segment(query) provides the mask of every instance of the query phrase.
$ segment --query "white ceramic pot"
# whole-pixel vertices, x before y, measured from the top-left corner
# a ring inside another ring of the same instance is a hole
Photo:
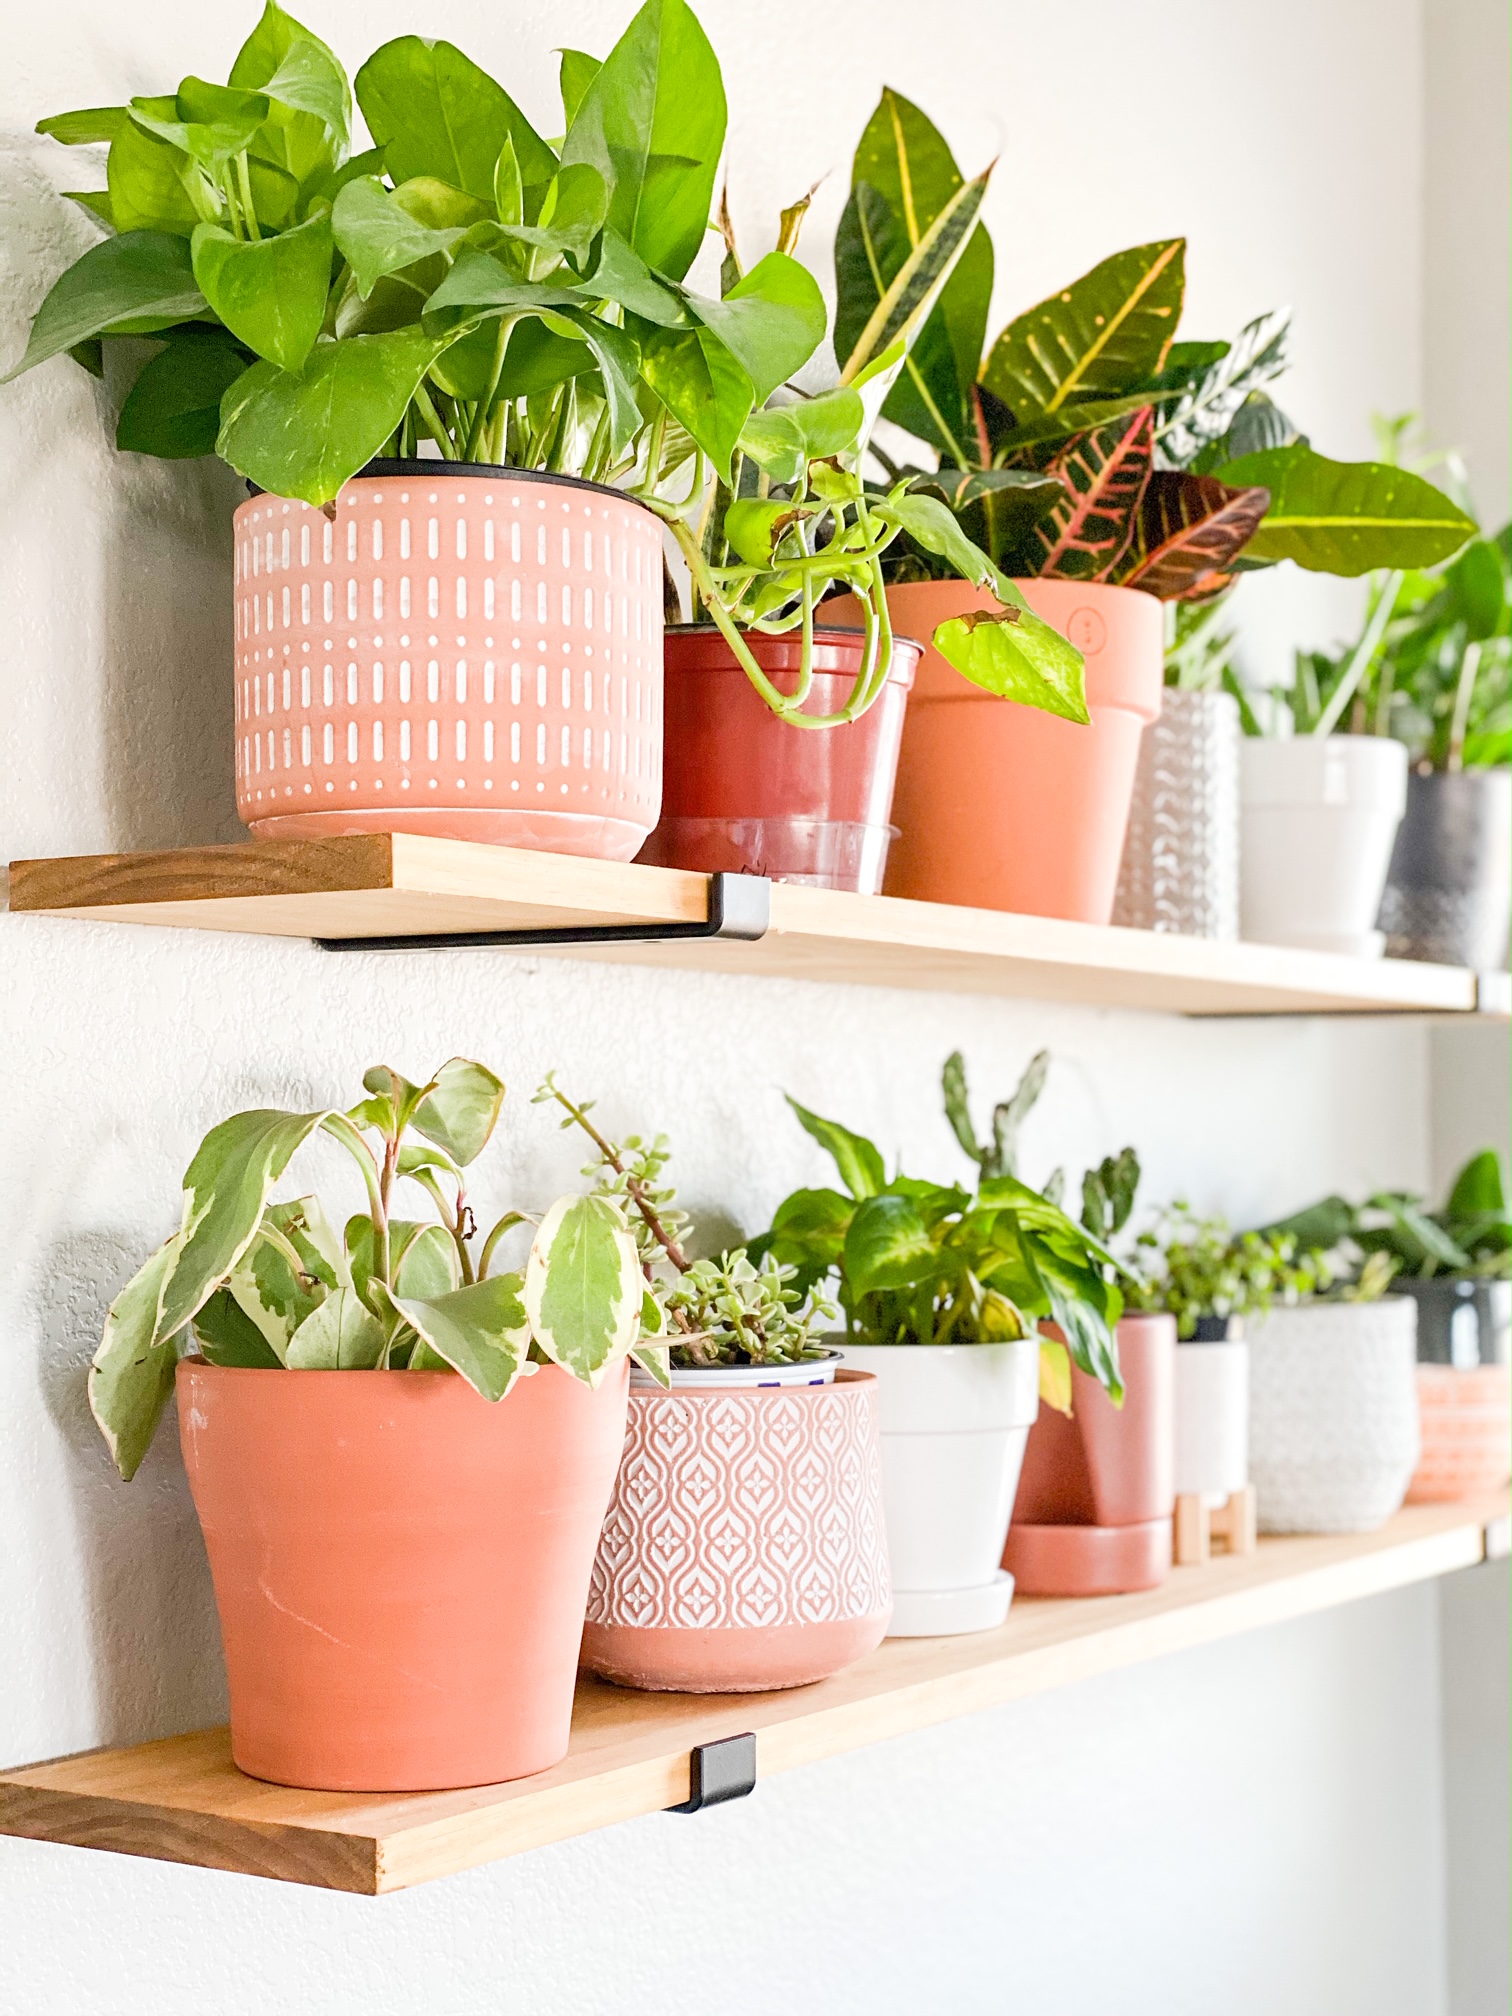
[[[1345,1532],[1373,1530],[1399,1508],[1419,1459],[1420,1440],[1416,1371],[1416,1304],[1402,1296],[1372,1303],[1316,1301],[1249,1319],[1250,1381],[1250,1474],[1257,1491],[1259,1527],[1267,1532]]]
[[[1408,760],[1404,744],[1368,734],[1245,740],[1241,750],[1241,926],[1244,939],[1377,958],[1384,948],[1384,935],[1375,928],[1395,838],[1406,804]]]
[[[1222,1341],[1178,1343],[1175,1355],[1175,1470],[1177,1495],[1199,1494],[1214,1508],[1249,1482],[1249,1351],[1242,1338]]]
[[[1028,1434],[1038,1412],[1038,1341],[1031,1339],[992,1345],[866,1347],[843,1341],[846,1367],[875,1374],[879,1381],[884,1504],[894,1595],[891,1636],[948,1635],[991,1628],[1004,1621],[1014,1585],[1000,1565]]]
[[[1166,688],[1159,717],[1144,727],[1113,915],[1115,925],[1230,941],[1239,936],[1239,754],[1241,738],[1238,704],[1232,695]]]

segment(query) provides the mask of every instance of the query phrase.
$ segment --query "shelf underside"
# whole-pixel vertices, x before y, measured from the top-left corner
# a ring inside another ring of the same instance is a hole
[[[1378,1533],[1263,1540],[1255,1554],[1175,1570],[1157,1591],[1089,1600],[1017,1601],[999,1630],[957,1638],[893,1640],[828,1682],[777,1694],[721,1698],[644,1694],[581,1681],[569,1757],[552,1770],[512,1784],[453,1793],[367,1796],[288,1790],[243,1777],[231,1763],[228,1732],[212,1730],[0,1772],[0,1833],[276,1878],[367,1895],[395,1890],[663,1809],[688,1798],[690,1749],[735,1733],[756,1732],[758,1781],[782,1771],[1071,1682],[1441,1575],[1507,1551],[1507,1501],[1409,1507]]]
[[[1198,1015],[1359,1013],[1508,1014],[1506,978],[1408,961],[1363,961],[1279,947],[1226,943],[778,883],[771,890],[771,929],[757,942],[712,939],[529,948],[530,954],[814,980],[1067,1001]],[[12,911],[321,940],[699,922],[707,915],[708,879],[691,872],[515,850],[397,833],[134,854],[16,862],[10,867]]]

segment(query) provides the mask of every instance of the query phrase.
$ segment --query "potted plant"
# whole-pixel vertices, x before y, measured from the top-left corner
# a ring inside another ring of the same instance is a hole
[[[182,1223],[114,1300],[89,1377],[90,1404],[123,1478],[134,1475],[174,1390],[185,1465],[207,1546],[226,1656],[234,1761],[252,1777],[333,1791],[412,1791],[491,1783],[546,1769],[566,1754],[579,1638],[595,1545],[620,1455],[631,1354],[640,1348],[643,1293],[635,1244],[612,1198],[560,1197],[538,1222],[524,1268],[499,1269],[499,1244],[525,1214],[506,1212],[479,1243],[465,1175],[494,1130],[504,1085],[482,1065],[455,1058],[420,1085],[383,1066],[365,1074],[365,1098],[350,1110],[240,1112],[207,1133],[185,1175]],[[339,1231],[316,1196],[272,1201],[294,1153],[317,1134],[340,1144],[359,1168],[367,1205]],[[426,1194],[435,1216],[400,1218],[398,1182]]]
[[[991,243],[978,227],[883,411],[939,457],[932,473],[890,463],[889,480],[910,473],[943,500],[1033,606],[1085,653],[1092,733],[1072,738],[1050,718],[954,706],[925,654],[901,753],[893,886],[898,893],[1109,921],[1142,727],[1161,706],[1160,602],[1209,595],[1222,588],[1235,568],[1292,559],[1305,566],[1355,574],[1373,565],[1423,564],[1454,551],[1472,526],[1434,487],[1405,472],[1331,462],[1272,424],[1273,408],[1250,401],[1280,366],[1281,317],[1260,317],[1231,344],[1175,342],[1184,289],[1181,239],[1124,250],[1012,320],[982,357],[993,272]],[[851,201],[837,243],[838,335],[866,317],[876,296],[875,274],[914,240],[961,178],[944,140],[916,106],[888,90],[857,148]],[[886,561],[895,622],[920,634],[975,600],[941,557],[903,544]]]
[[[750,1692],[801,1685],[825,1677],[877,1646],[891,1610],[877,1423],[877,1382],[817,1340],[817,1328],[834,1313],[769,1255],[755,1262],[743,1248],[696,1260],[688,1253],[689,1222],[663,1178],[669,1154],[665,1137],[612,1142],[589,1116],[592,1104],[572,1101],[549,1077],[536,1098],[555,1104],[593,1143],[595,1190],[631,1221],[642,1266],[649,1333],[661,1339],[632,1374],[623,1454],[593,1568],[581,1654],[586,1669],[621,1686],[688,1692]]]
[[[833,1157],[844,1189],[800,1189],[785,1199],[751,1252],[794,1268],[797,1290],[835,1279],[846,1362],[878,1377],[887,1535],[894,1587],[893,1636],[944,1635],[993,1628],[1005,1617],[1014,1583],[1001,1565],[1021,1464],[1040,1395],[1067,1407],[1074,1365],[1118,1398],[1123,1392],[1115,1334],[1121,1308],[1119,1290],[1104,1272],[1105,1247],[1011,1170],[1012,1102],[1005,1102],[975,1190],[888,1174],[873,1142],[790,1101],[802,1126]],[[1040,1318],[1054,1318],[1059,1336],[1040,1336]]]

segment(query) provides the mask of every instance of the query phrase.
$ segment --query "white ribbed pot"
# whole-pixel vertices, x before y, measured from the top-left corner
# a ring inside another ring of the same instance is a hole
[[[1113,923],[1132,928],[1226,940],[1239,937],[1239,773],[1241,736],[1238,704],[1232,695],[1166,688],[1160,715],[1144,727],[1114,909]]]
[[[1000,1566],[1029,1431],[1038,1413],[1039,1344],[1035,1337],[1010,1343],[955,1346],[861,1346],[843,1339],[846,1366],[875,1374],[879,1382],[884,1506],[895,1601],[889,1636],[950,1635],[992,1628],[1004,1621],[1014,1583]]]
[[[1419,1458],[1420,1440],[1416,1371],[1416,1306],[1409,1298],[1392,1296],[1373,1303],[1314,1301],[1249,1319],[1250,1381],[1250,1475],[1257,1492],[1259,1527],[1266,1532],[1349,1532],[1373,1530],[1400,1507]]]
[[[1388,738],[1368,735],[1303,736],[1274,739],[1245,738],[1241,751],[1241,928],[1244,939],[1366,957],[1380,957],[1386,943],[1376,924],[1395,838],[1406,804],[1408,760],[1406,746]]]

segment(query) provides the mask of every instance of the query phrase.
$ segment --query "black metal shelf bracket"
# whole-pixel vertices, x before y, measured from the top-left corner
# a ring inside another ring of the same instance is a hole
[[[691,1813],[747,1796],[754,1790],[756,1779],[756,1738],[754,1733],[745,1733],[691,1749],[689,1762],[690,1796],[686,1802],[666,1808],[670,1813]]]
[[[770,881],[764,877],[716,872],[708,877],[707,915],[703,921],[570,926],[534,929],[315,939],[316,946],[331,952],[440,950],[621,943],[653,943],[677,940],[719,939],[753,941],[763,938],[770,925]]]

